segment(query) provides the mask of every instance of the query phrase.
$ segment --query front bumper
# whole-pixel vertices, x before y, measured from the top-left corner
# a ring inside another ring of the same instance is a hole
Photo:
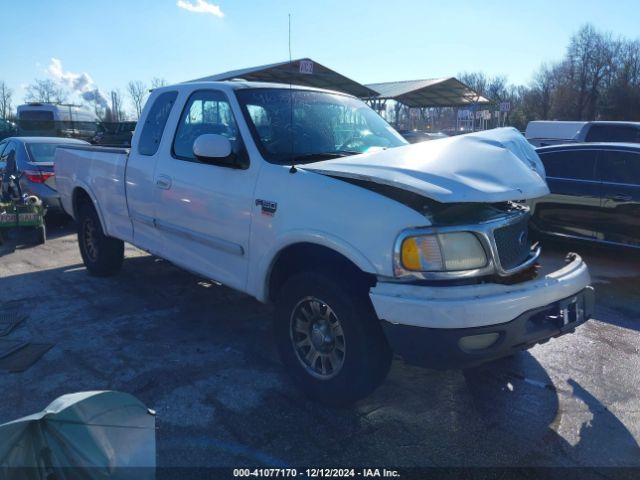
[[[512,285],[486,283],[474,285],[433,287],[395,283],[380,283],[370,291],[370,297],[392,348],[409,362],[436,367],[458,367],[471,365],[498,358],[571,331],[592,316],[594,307],[594,295],[587,267],[578,255],[570,254],[567,265],[559,270],[537,279]],[[461,346],[461,338],[494,333],[495,342],[485,348],[470,350]]]
[[[592,316],[594,307],[594,292],[592,287],[587,287],[576,295],[549,305],[526,312],[509,322],[499,325],[458,329],[434,329],[382,322],[383,329],[393,350],[408,363],[435,368],[465,368],[507,356],[564,334],[570,333]],[[480,335],[492,335],[496,338],[491,345],[485,348],[473,349],[465,348],[462,339],[470,339]]]

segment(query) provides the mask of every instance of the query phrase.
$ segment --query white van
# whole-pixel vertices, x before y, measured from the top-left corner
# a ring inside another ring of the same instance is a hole
[[[39,103],[28,103],[17,107],[18,136],[54,136],[89,140],[96,134],[99,120],[95,112],[78,105]]]

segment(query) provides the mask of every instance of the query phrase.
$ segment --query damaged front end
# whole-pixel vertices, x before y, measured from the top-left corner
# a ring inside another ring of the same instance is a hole
[[[532,269],[540,255],[540,246],[531,243],[528,236],[529,213],[527,208],[514,202],[505,202],[498,204],[472,204],[451,206],[431,215],[432,226],[409,229],[401,232],[396,241],[394,249],[394,277],[416,280],[443,280],[496,277],[505,278]]]
[[[502,283],[518,278],[531,278],[541,250],[537,244],[532,245],[528,237],[529,209],[518,201],[544,196],[549,192],[544,177],[544,169],[535,151],[515,129],[497,129],[489,131],[345,158],[307,164],[304,168],[366,189],[408,206],[425,217],[425,224],[399,232],[394,245],[393,274],[396,280],[413,281],[492,279]]]

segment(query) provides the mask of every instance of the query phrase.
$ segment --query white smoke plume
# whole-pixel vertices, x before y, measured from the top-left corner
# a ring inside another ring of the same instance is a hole
[[[78,94],[86,101],[91,102],[95,102],[101,107],[105,109],[109,107],[109,102],[106,96],[98,89],[90,75],[85,72],[79,73],[64,71],[60,59],[53,57],[46,71],[59,82],[65,85]]]

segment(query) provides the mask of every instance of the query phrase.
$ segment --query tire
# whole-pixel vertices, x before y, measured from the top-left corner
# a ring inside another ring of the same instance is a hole
[[[124,242],[120,240],[104,235],[98,216],[92,204],[86,202],[81,205],[78,212],[78,243],[83,261],[89,273],[94,276],[103,277],[112,275],[116,273],[120,270],[124,256]]]
[[[367,289],[334,278],[339,275],[310,272],[294,274],[280,289],[276,302],[274,321],[275,338],[282,361],[294,380],[307,396],[328,406],[340,406],[352,403],[373,392],[384,380],[391,366],[392,353],[368,297]]]

